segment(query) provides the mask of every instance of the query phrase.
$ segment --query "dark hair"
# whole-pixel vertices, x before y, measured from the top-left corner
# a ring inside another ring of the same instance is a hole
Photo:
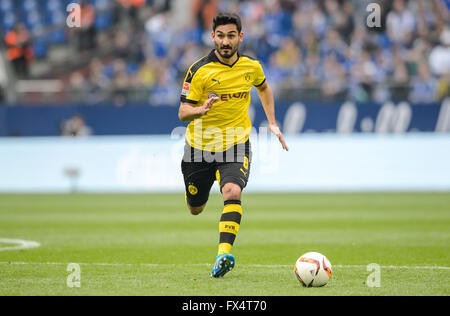
[[[236,14],[232,13],[220,13],[214,17],[213,22],[213,31],[215,31],[218,26],[223,25],[232,24],[236,25],[239,33],[242,29],[242,25],[240,17]]]

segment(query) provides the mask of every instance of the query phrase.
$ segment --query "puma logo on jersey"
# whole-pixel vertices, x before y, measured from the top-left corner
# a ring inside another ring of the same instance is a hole
[[[214,82],[218,83],[219,85],[220,83],[220,81],[216,79],[212,79],[214,78],[210,79]]]

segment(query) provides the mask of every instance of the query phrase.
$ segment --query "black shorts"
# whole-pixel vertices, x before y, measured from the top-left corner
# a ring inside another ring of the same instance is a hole
[[[223,187],[226,183],[233,183],[239,185],[242,191],[246,186],[249,178],[251,159],[251,146],[249,140],[246,143],[237,145],[222,153],[216,153],[212,158],[210,153],[191,148],[187,143],[185,147],[185,152],[181,166],[185,184],[187,202],[191,206],[195,207],[204,205],[208,200],[210,191],[215,180],[217,180],[221,191]]]

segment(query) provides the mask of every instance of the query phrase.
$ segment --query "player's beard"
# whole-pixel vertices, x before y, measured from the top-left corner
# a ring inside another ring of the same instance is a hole
[[[228,59],[234,56],[238,49],[238,44],[234,47],[230,45],[225,46],[221,46],[217,44],[216,45],[216,50],[222,58],[227,59]],[[228,52],[226,54],[224,51],[224,47],[228,48]]]

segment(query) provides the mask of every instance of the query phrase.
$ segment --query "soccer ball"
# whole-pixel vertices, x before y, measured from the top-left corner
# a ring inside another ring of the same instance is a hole
[[[296,262],[294,266],[294,273],[297,278],[301,284],[305,287],[319,287],[323,286],[327,284],[332,275],[332,269],[330,261],[323,255],[317,252],[308,252],[301,256]]]

